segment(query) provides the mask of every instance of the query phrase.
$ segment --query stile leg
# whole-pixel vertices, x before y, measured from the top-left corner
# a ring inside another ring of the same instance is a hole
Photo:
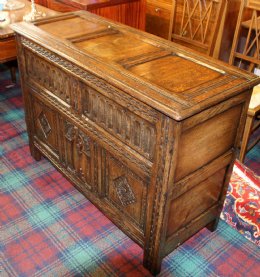
[[[31,155],[36,161],[40,161],[41,160],[41,156],[42,156],[40,151],[33,145],[30,145],[30,149]]]

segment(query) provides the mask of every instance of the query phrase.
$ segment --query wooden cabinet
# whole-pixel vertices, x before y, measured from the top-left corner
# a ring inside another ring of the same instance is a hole
[[[85,10],[90,12],[113,20],[127,25],[133,27],[143,30],[145,29],[145,0],[36,0],[35,2],[56,11],[65,12],[80,10]]]
[[[144,249],[144,265],[153,273],[159,273],[162,259],[180,244],[205,226],[212,230],[216,227],[231,173],[234,159],[239,145],[252,88],[260,82],[257,77],[193,52],[189,53],[187,49],[171,42],[82,11],[66,14],[32,24],[23,22],[13,25],[17,39],[17,45],[30,147],[33,156],[37,160],[44,154],[74,185],[124,232]]]
[[[171,26],[173,7],[172,8],[173,2],[173,0],[162,0],[158,1],[152,0],[147,0],[146,3],[146,26],[145,30],[150,33],[161,37],[166,39],[170,39],[171,31]]]

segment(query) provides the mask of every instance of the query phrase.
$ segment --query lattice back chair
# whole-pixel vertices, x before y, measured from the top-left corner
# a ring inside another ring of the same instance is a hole
[[[172,33],[171,37],[173,41],[208,55],[218,58],[220,49],[220,45],[223,31],[227,6],[227,0],[174,0],[172,28]]]
[[[242,0],[239,14],[230,55],[229,63],[251,72],[255,72],[256,68],[260,68],[260,0]],[[239,160],[243,162],[246,154],[251,148],[259,142],[260,138],[259,132],[257,130],[260,125],[260,87],[258,86],[254,88],[247,115],[246,123],[242,140],[241,145]],[[253,138],[249,144],[250,136]]]

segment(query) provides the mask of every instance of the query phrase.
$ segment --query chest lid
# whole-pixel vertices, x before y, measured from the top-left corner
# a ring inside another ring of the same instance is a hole
[[[30,40],[40,45],[51,52],[62,57],[67,60],[105,80],[109,83],[121,89],[127,93],[177,120],[181,120],[243,91],[248,90],[260,82],[256,76],[237,69],[221,62],[200,54],[171,42],[123,25],[102,18],[87,12],[80,11],[57,16],[50,19],[45,19],[33,24],[23,22],[12,26],[15,31]]]

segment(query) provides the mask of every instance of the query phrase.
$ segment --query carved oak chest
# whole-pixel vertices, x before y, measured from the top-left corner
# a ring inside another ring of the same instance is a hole
[[[77,188],[124,232],[144,248],[144,266],[154,274],[160,271],[162,259],[184,241],[205,226],[212,230],[216,227],[242,132],[252,87],[260,82],[256,77],[167,41],[123,25],[112,22],[87,12],[74,12],[43,20],[33,24],[23,22],[13,25],[17,37],[18,57],[21,75],[30,147],[33,157],[37,160],[44,154]]]

